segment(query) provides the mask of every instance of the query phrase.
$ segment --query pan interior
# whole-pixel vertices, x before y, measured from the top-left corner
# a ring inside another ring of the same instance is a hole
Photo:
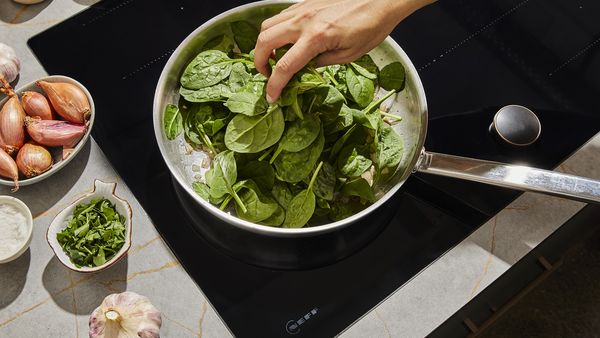
[[[203,168],[202,163],[209,157],[205,152],[190,149],[181,135],[174,141],[167,140],[162,122],[165,108],[169,103],[177,103],[179,99],[179,79],[188,63],[201,51],[204,44],[214,38],[229,31],[229,22],[244,20],[254,23],[258,28],[263,20],[277,14],[292,3],[285,1],[265,1],[239,7],[223,14],[204,24],[187,37],[170,58],[161,75],[156,92],[154,107],[154,120],[156,136],[163,156],[176,180],[202,205],[221,218],[232,218],[228,215],[209,204],[194,193],[191,186],[194,181],[202,180],[207,168]],[[416,70],[411,61],[395,41],[388,37],[382,44],[373,50],[369,54],[380,68],[392,62],[400,61],[406,69],[406,84],[404,90],[384,103],[383,107],[389,107],[389,112],[401,116],[402,121],[393,125],[394,130],[402,137],[404,150],[403,158],[394,175],[388,180],[379,184],[375,189],[378,201],[358,214],[339,222],[346,223],[369,212],[387,200],[410,175],[420,153],[425,137],[427,118],[427,111],[424,91]],[[386,92],[381,89],[375,96],[381,96]]]

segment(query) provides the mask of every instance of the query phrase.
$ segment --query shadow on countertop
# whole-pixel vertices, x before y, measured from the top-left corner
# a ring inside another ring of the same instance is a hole
[[[42,279],[44,287],[48,292],[56,304],[66,311],[78,315],[89,315],[94,309],[100,305],[104,298],[110,294],[124,292],[127,288],[127,278],[128,258],[127,255],[118,262],[105,270],[91,274],[85,274],[72,271],[64,266],[55,256],[49,261],[44,270]]]
[[[26,281],[31,259],[30,249],[28,249],[17,259],[11,262],[0,265],[0,310],[10,305],[21,293],[24,288]]]
[[[86,143],[78,154],[63,168],[51,176],[40,182],[27,186],[23,186],[15,193],[11,193],[9,187],[4,186],[0,186],[0,195],[9,195],[19,199],[25,203],[30,209],[34,219],[50,209],[62,198],[66,196],[79,179],[86,167],[89,160],[91,148],[91,137]],[[72,203],[71,199],[67,202]]]
[[[36,16],[54,0],[46,0],[42,2],[37,4],[29,5],[20,4],[16,2],[12,1],[0,1],[0,21],[11,24],[17,24],[29,21]]]

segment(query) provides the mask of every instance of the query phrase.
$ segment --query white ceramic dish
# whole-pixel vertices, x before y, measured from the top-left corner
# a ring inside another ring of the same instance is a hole
[[[99,180],[95,180],[92,192],[77,200],[58,214],[54,219],[50,225],[47,232],[47,239],[48,243],[61,263],[66,267],[74,271],[86,273],[99,271],[108,268],[124,257],[131,246],[132,222],[132,210],[128,202],[115,195],[116,183],[107,183]],[[58,242],[56,236],[58,232],[65,228],[68,220],[77,205],[84,203],[89,203],[92,199],[105,198],[115,205],[117,212],[126,218],[126,225],[125,242],[123,246],[114,257],[107,261],[102,265],[94,267],[78,267],[73,264]]]
[[[71,161],[83,147],[89,138],[94,123],[95,115],[95,106],[91,95],[87,89],[79,82],[67,76],[55,75],[43,77],[35,81],[42,80],[49,82],[62,82],[71,83],[77,86],[83,90],[89,101],[91,110],[86,133],[85,134],[67,158],[63,160],[63,156],[62,149],[57,147],[51,148],[49,150],[52,156],[54,163],[50,169],[40,175],[30,178],[26,178],[20,174],[19,184],[21,187],[36,183],[41,181],[57,172]],[[34,81],[15,90],[21,99],[22,93],[26,91],[35,91],[44,94],[43,90],[36,85]],[[0,185],[10,186],[14,185],[13,181],[2,178],[0,178]],[[0,101],[0,108],[9,99],[5,97],[4,99]]]
[[[20,200],[16,198],[9,196],[0,196],[0,205],[8,204],[13,206],[17,208],[22,211],[25,215],[27,222],[26,221],[27,232],[26,239],[20,249],[7,257],[0,257],[0,264],[9,262],[16,259],[22,255],[28,248],[31,242],[32,238],[33,222],[33,218],[30,209]]]

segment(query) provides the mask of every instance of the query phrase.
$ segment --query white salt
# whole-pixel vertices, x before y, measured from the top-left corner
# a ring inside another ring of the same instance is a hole
[[[17,252],[23,245],[27,238],[27,220],[25,215],[21,210],[14,206],[9,204],[0,204],[0,259],[6,258]]]

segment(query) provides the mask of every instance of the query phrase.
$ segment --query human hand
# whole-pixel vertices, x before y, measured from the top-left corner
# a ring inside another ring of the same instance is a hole
[[[267,86],[267,100],[272,103],[279,98],[282,90],[294,74],[304,67],[311,60],[316,57],[317,66],[351,62],[380,44],[399,22],[418,9],[435,0],[306,0],[288,7],[279,14],[264,21],[256,45],[254,59],[257,70],[266,76],[270,76]],[[274,50],[288,44],[294,44],[289,50],[277,63],[271,74],[271,70],[268,61]]]

